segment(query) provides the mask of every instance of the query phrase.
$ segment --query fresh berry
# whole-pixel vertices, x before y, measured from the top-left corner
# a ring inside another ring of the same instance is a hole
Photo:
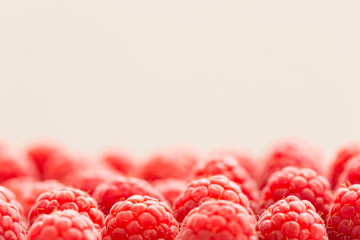
[[[24,215],[27,216],[32,206],[33,206],[40,194],[44,192],[62,188],[65,186],[59,182],[55,180],[51,180],[39,181],[35,179],[27,177],[22,177],[20,178],[14,178],[7,181],[3,183],[4,185],[15,193],[17,199],[24,208]]]
[[[178,222],[182,222],[183,220],[190,211],[204,202],[212,199],[219,200],[227,200],[236,203],[238,203],[248,209],[252,215],[249,205],[249,201],[245,194],[243,194],[239,186],[234,182],[230,180],[226,177],[221,175],[215,175],[207,178],[203,178],[193,181],[189,183],[181,194],[175,201],[173,206],[174,212],[174,216]]]
[[[0,200],[0,239],[3,240],[26,240],[26,235],[23,223],[22,222],[20,213],[16,206],[7,202]]]
[[[234,158],[235,158],[239,165],[243,167],[252,178],[255,178],[256,176],[257,171],[257,167],[254,160],[254,157],[248,152],[235,149],[220,149],[213,152],[215,153],[213,154],[218,155],[230,156]]]
[[[149,181],[158,180],[156,179],[172,178],[185,179],[188,175],[195,164],[196,164],[197,160],[194,154],[190,152],[186,151],[176,150],[171,151],[167,151],[159,152],[150,157],[146,163],[142,166],[140,170],[139,177]]]
[[[314,148],[306,143],[299,140],[283,140],[274,145],[270,151],[265,157],[262,164],[263,166],[262,171],[260,171],[259,179],[258,179],[260,189],[265,185],[267,180],[272,173],[283,168],[287,166],[294,166],[302,168],[309,168],[313,169],[321,174],[321,168],[320,164],[322,160],[318,151]]]
[[[336,191],[335,198],[333,204],[331,204],[329,213],[326,219],[326,225],[328,234],[330,240],[347,240],[360,239],[360,185],[352,185],[347,188],[340,188]]]
[[[168,179],[163,179],[157,180],[152,182],[152,184],[156,189],[160,191],[165,198],[169,203],[171,205],[173,204],[175,200],[181,193],[185,188],[186,184],[187,183],[183,180],[179,179],[167,178]]]
[[[360,155],[356,155],[348,161],[344,168],[343,172],[341,174],[338,179],[338,183],[336,186],[336,187],[340,187],[345,185],[354,184],[360,184]]]
[[[289,196],[284,199],[280,200],[268,208],[259,218],[257,225],[258,237],[265,240],[289,239],[298,240],[328,240],[323,220],[317,213],[313,205],[308,200],[301,200],[294,196]]]
[[[62,152],[62,150],[57,146],[53,144],[47,143],[38,143],[29,147],[26,151],[28,158],[33,162],[34,162],[38,169],[40,173],[43,173],[44,169],[44,165],[49,158],[54,154],[58,152]]]
[[[259,199],[259,192],[257,186],[255,182],[248,174],[237,162],[232,156],[226,155],[214,155],[205,161],[200,163],[196,166],[193,174],[191,179],[197,179],[210,176],[217,175],[223,175],[227,177],[239,185],[242,191],[248,198],[250,200],[250,204],[253,209],[256,210]]]
[[[175,219],[173,218],[171,210],[167,205],[157,200],[157,199],[146,196],[134,195],[124,201],[118,202],[111,208],[110,214],[106,217],[105,226],[101,232],[103,240],[138,240],[146,239],[149,240],[174,240],[178,232],[178,225]]]
[[[164,200],[164,198],[160,192],[158,191],[147,182],[143,180],[136,178],[126,178],[119,176],[117,176],[106,181],[98,185],[93,194],[94,197],[98,203],[101,210],[106,214],[108,214],[111,208],[116,202],[125,200],[129,197],[133,195],[141,195],[145,196],[145,195],[156,198],[160,200]]]
[[[254,216],[250,215],[247,209],[240,205],[235,203],[223,200],[210,200],[191,210],[184,220],[179,234],[176,239],[179,240],[189,240],[206,239],[213,240],[219,239],[234,240],[238,239],[247,240],[257,240],[257,237],[255,229],[256,221]]]
[[[330,203],[332,202],[333,198],[332,190],[328,181],[325,177],[321,176],[313,170],[308,168],[286,167],[272,174],[262,191],[263,209],[266,209],[278,201],[288,196],[293,195],[302,200],[307,200],[311,202],[320,216],[325,218],[329,210]]]
[[[29,213],[29,220],[31,225],[34,222],[36,218],[43,214],[49,214],[55,211],[61,210],[70,209],[77,211],[82,214],[90,218],[99,229],[103,226],[104,222],[104,216],[102,212],[98,209],[96,201],[86,193],[80,190],[67,187],[63,188],[57,189],[51,191],[45,192],[40,195],[31,209]]]
[[[129,154],[125,152],[117,151],[107,151],[102,157],[102,162],[114,170],[115,170],[122,174],[130,175],[134,170],[133,161],[133,157]]]
[[[334,161],[333,162],[330,168],[330,178],[329,176],[333,189],[338,183],[339,177],[341,173],[342,173],[347,162],[353,157],[357,155],[360,155],[360,143],[354,142],[353,142],[344,146],[338,151]]]
[[[68,209],[70,210],[58,211],[54,212],[50,214],[45,214],[36,219],[34,223],[30,228],[28,234],[28,240],[94,240],[101,240],[100,232],[96,229],[94,224],[87,216],[81,215],[76,211]]]
[[[0,200],[2,200],[6,202],[14,205],[18,208],[20,213],[23,213],[23,207],[16,199],[15,195],[12,191],[7,188],[3,186],[0,186]]]

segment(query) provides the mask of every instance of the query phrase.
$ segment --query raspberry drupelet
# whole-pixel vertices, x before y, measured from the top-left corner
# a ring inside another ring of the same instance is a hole
[[[317,213],[313,205],[308,200],[301,200],[294,196],[290,196],[280,200],[270,207],[260,216],[256,227],[258,232],[259,239],[266,240],[288,239],[297,240],[328,240],[323,220]]]
[[[20,213],[18,209],[15,205],[9,203],[2,200],[0,200],[0,239],[3,240],[26,240],[26,234],[23,222],[22,221]]]
[[[235,240],[239,239],[244,240],[257,240],[257,237],[255,229],[256,221],[254,216],[250,215],[247,209],[240,205],[229,201],[221,200],[210,200],[191,210],[184,220],[179,234],[176,239],[179,240],[192,240],[203,239],[214,240],[218,239]]]
[[[111,209],[110,213],[106,218],[104,227],[101,232],[103,240],[146,240],[174,240],[178,232],[178,224],[172,215],[171,209],[165,204],[154,198],[146,196],[134,195],[123,201],[117,202]]]

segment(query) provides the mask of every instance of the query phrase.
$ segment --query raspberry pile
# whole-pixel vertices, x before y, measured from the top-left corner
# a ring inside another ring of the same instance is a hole
[[[285,139],[273,145],[265,154],[258,158],[240,149],[216,149],[204,155],[184,149],[165,149],[154,153],[143,159],[119,149],[108,150],[90,158],[83,157],[57,144],[45,142],[34,144],[24,149],[15,149],[6,144],[0,144],[0,240],[143,240],[147,239],[174,240],[216,240],[220,239],[229,240],[319,240],[336,239],[345,240],[360,239],[360,143],[354,142],[341,146],[332,159],[326,160],[318,149],[305,142],[294,139]]]

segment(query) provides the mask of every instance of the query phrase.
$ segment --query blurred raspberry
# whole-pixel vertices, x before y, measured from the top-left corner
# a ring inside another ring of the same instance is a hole
[[[341,173],[342,173],[347,162],[353,157],[357,155],[360,155],[360,143],[356,142],[353,142],[346,145],[339,149],[335,158],[330,168],[330,181],[332,185],[333,189],[338,183],[339,177]]]
[[[203,178],[193,181],[189,183],[181,194],[175,201],[173,207],[174,212],[174,216],[178,222],[182,222],[183,220],[190,211],[204,202],[212,199],[219,200],[226,200],[238,203],[248,209],[249,213],[253,214],[251,208],[250,210],[249,201],[245,194],[243,194],[239,186],[235,182],[231,181],[226,177],[221,175],[215,175],[207,178]]]
[[[153,198],[146,196],[134,195],[124,201],[118,202],[111,208],[110,214],[106,217],[105,226],[102,230],[102,239],[105,240],[139,239],[156,240],[160,239],[165,240],[174,240],[178,232],[178,225],[175,219],[173,218],[171,210],[167,205]]]
[[[125,152],[119,151],[108,151],[103,155],[101,159],[103,163],[104,163],[109,167],[118,172],[122,174],[128,175],[132,174],[134,170],[133,161],[133,157],[129,154]]]
[[[34,162],[38,169],[40,173],[43,173],[44,169],[44,165],[49,158],[53,155],[53,154],[64,151],[59,147],[54,144],[45,142],[43,143],[38,143],[34,144],[27,149],[26,152],[29,159],[33,162]]]
[[[307,200],[311,202],[317,211],[319,215],[325,218],[329,210],[330,203],[332,202],[333,198],[332,190],[328,181],[325,177],[321,176],[313,170],[308,168],[286,167],[281,170],[274,173],[271,176],[262,191],[263,209],[265,210],[278,201],[288,196],[293,195],[302,200]]]
[[[181,193],[185,188],[186,184],[184,180],[169,178],[165,179],[163,179],[157,180],[152,182],[152,184],[165,198],[168,201],[170,205],[171,206],[175,200]]]
[[[197,159],[195,155],[191,152],[183,150],[170,150],[166,151],[159,152],[151,156],[144,165],[140,168],[139,177],[149,181],[158,180],[156,179],[173,178],[183,179],[187,178],[191,170],[196,163]]]
[[[95,227],[93,222],[87,217],[83,215],[80,215],[77,211],[71,210],[66,210],[62,211],[57,211],[50,214],[45,214],[37,218],[34,223],[29,230],[28,235],[28,240],[93,240],[101,240],[101,236],[99,232]]]
[[[215,175],[223,175],[227,177],[239,185],[243,193],[247,196],[250,201],[250,206],[254,209],[252,210],[257,210],[258,206],[258,202],[260,198],[259,193],[257,186],[255,182],[248,174],[238,163],[232,156],[226,155],[213,155],[205,161],[200,163],[196,166],[194,171],[192,175],[192,179],[204,178]]]
[[[309,201],[301,200],[294,196],[289,196],[284,199],[278,201],[260,216],[257,224],[257,228],[259,239],[273,240],[277,239],[312,240],[326,240],[328,239],[322,218],[317,214],[315,209]]]
[[[306,143],[299,140],[290,139],[277,142],[271,149],[269,153],[266,155],[262,164],[263,166],[259,176],[259,186],[261,189],[265,185],[267,180],[272,173],[283,168],[287,166],[293,166],[301,168],[309,168],[313,169],[321,174],[321,165],[322,159],[319,152],[314,148]]]
[[[340,188],[336,191],[335,198],[333,204],[331,204],[329,213],[326,219],[326,225],[328,234],[330,240],[345,240],[360,239],[360,185],[355,184],[346,188]]]
[[[86,193],[80,190],[72,188],[66,187],[65,188],[57,189],[50,191],[45,192],[40,195],[31,209],[29,213],[29,220],[31,225],[34,222],[36,218],[43,214],[49,214],[55,211],[61,210],[70,209],[74,210],[90,218],[94,223],[97,228],[101,229],[104,223],[104,216],[102,212],[98,209],[96,201]]]
[[[0,239],[3,240],[26,240],[26,235],[23,223],[21,219],[21,216],[19,211],[16,206],[7,202],[0,200]]]
[[[354,184],[360,184],[360,155],[357,155],[348,160],[345,166],[343,171],[340,175],[338,179],[338,184],[335,186],[338,187]]]
[[[27,216],[29,212],[31,207],[32,207],[41,193],[61,188],[65,186],[58,181],[54,180],[39,181],[35,179],[27,177],[21,177],[19,178],[14,178],[7,181],[2,184],[14,192],[18,201],[20,202],[24,209],[24,215]]]
[[[133,195],[138,195],[154,197],[154,198],[165,201],[161,193],[153,187],[147,182],[143,180],[136,178],[126,178],[119,176],[117,176],[99,184],[95,190],[93,196],[97,201],[101,210],[106,214],[108,214],[111,208],[116,202],[125,200]]]
[[[176,240],[205,239],[219,239],[234,240],[238,239],[249,240],[257,240],[255,228],[256,221],[254,216],[250,215],[247,209],[240,205],[235,203],[223,200],[210,200],[191,210],[189,214],[185,218],[178,236]]]

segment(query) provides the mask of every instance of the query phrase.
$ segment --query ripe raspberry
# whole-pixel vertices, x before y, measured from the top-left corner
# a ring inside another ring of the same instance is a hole
[[[251,177],[254,178],[256,177],[257,169],[257,167],[254,161],[254,160],[253,156],[249,153],[248,152],[235,149],[221,149],[214,152],[215,155],[217,155],[231,156],[231,157],[235,158],[239,165],[244,168]]]
[[[238,203],[248,209],[249,213],[253,214],[249,206],[249,201],[247,197],[242,192],[239,186],[235,182],[231,181],[226,177],[221,175],[215,175],[207,178],[203,178],[190,182],[186,187],[182,193],[175,201],[173,206],[174,212],[174,216],[178,222],[182,222],[185,217],[190,211],[204,202],[212,199],[219,200],[227,200],[236,203]]]
[[[179,234],[176,239],[179,240],[213,239],[225,239],[230,240],[234,239],[253,240],[257,240],[255,228],[256,221],[254,216],[250,215],[247,209],[240,205],[235,203],[223,200],[210,200],[191,210],[189,214],[185,218]]]
[[[243,193],[247,196],[250,201],[251,206],[255,211],[258,207],[258,202],[260,198],[256,183],[247,173],[242,167],[238,165],[237,161],[232,157],[228,155],[214,155],[207,160],[207,161],[199,163],[195,168],[192,177],[193,179],[197,179],[210,176],[217,175],[223,175],[227,177],[239,185]]]
[[[17,199],[24,208],[23,214],[27,216],[32,206],[33,206],[40,194],[44,192],[62,188],[65,186],[59,182],[55,180],[38,181],[35,179],[27,177],[17,178],[11,179],[3,183],[4,185],[15,193]]]
[[[352,158],[348,160],[347,164],[345,166],[343,171],[339,177],[338,180],[338,184],[334,186],[339,187],[340,187],[344,185],[355,184],[360,184],[360,155],[357,155]]]
[[[167,201],[169,202],[170,206],[172,206],[172,205],[175,200],[181,193],[185,188],[186,184],[184,180],[168,178],[169,179],[163,179],[157,180],[152,182],[152,184],[156,189],[160,191]]]
[[[145,195],[156,198],[160,200],[165,200],[161,193],[154,188],[147,182],[143,180],[136,178],[126,178],[119,176],[106,181],[98,185],[94,192],[93,196],[97,201],[101,210],[106,214],[108,214],[111,208],[116,202],[125,200],[129,197],[133,195],[141,195],[145,196]]]
[[[343,171],[346,164],[351,158],[357,155],[360,155],[360,143],[353,142],[346,145],[341,148],[338,152],[334,160],[330,169],[330,181],[332,185],[333,188],[338,184],[338,180],[340,175]]]
[[[18,208],[20,213],[24,212],[23,211],[23,208],[21,204],[17,201],[14,193],[7,188],[2,186],[0,186],[0,200],[2,200],[6,202],[14,205]]]
[[[325,218],[329,210],[329,206],[333,199],[332,191],[328,180],[311,169],[307,168],[286,167],[281,170],[274,173],[269,179],[262,191],[263,209],[267,209],[276,202],[288,196],[293,195],[302,200],[307,200],[311,202],[317,211],[319,215]]]
[[[331,204],[329,213],[326,219],[326,225],[328,234],[330,240],[345,240],[360,239],[360,185],[355,184],[346,188],[339,188],[336,192],[334,202]]]
[[[95,228],[94,224],[88,217],[81,215],[76,211],[72,210],[65,210],[63,211],[57,211],[50,214],[45,214],[36,219],[34,223],[29,230],[28,235],[28,240],[41,240],[43,239],[50,240],[102,240],[99,231]]]
[[[119,240],[126,239],[130,240],[141,239],[156,240],[160,239],[165,240],[173,240],[178,233],[178,225],[175,219],[173,218],[171,210],[167,205],[157,200],[157,199],[146,196],[134,195],[124,201],[118,202],[111,208],[110,214],[106,217],[105,226],[101,232],[103,240],[110,240],[115,239]]]
[[[272,173],[283,168],[287,166],[294,166],[302,168],[309,168],[313,169],[321,174],[321,168],[320,164],[321,162],[321,158],[319,152],[311,146],[299,140],[285,140],[279,142],[273,146],[271,150],[266,156],[263,163],[264,166],[260,174],[259,179],[259,186],[261,189],[265,185],[267,180]]]
[[[32,162],[28,161],[28,159],[20,154],[17,154],[11,150],[7,148],[0,148],[0,166],[7,166],[5,167],[1,167],[0,170],[0,183],[9,179],[23,176],[27,176],[38,177],[38,173],[35,166],[34,166]]]
[[[101,159],[103,163],[105,163],[107,166],[120,173],[128,175],[132,173],[134,170],[133,161],[133,157],[129,154],[124,152],[118,151],[108,151],[103,155]]]
[[[51,191],[45,192],[40,195],[31,209],[29,213],[29,220],[31,225],[34,222],[36,218],[43,214],[49,214],[55,211],[61,210],[70,209],[77,211],[82,214],[90,218],[99,229],[103,226],[104,222],[104,216],[102,212],[98,209],[96,201],[86,193],[80,190],[67,187],[63,188],[57,189]]]
[[[3,240],[26,240],[26,235],[23,223],[21,219],[21,216],[19,211],[15,205],[8,203],[4,201],[0,200],[0,239]]]
[[[320,240],[328,240],[323,220],[316,212],[312,204],[306,200],[301,200],[294,196],[289,196],[284,199],[278,201],[260,216],[256,227],[258,232],[259,239],[273,240],[277,239]]]
[[[63,151],[59,147],[49,143],[38,143],[29,147],[26,151],[28,158],[33,162],[34,162],[38,169],[40,173],[43,173],[44,169],[44,165],[47,160],[54,154],[58,152],[62,152]]]
[[[194,165],[196,164],[197,160],[194,154],[186,151],[175,150],[173,151],[167,151],[159,152],[150,157],[150,159],[142,166],[140,170],[139,177],[149,181],[158,180],[156,179],[172,178],[185,179],[188,175]]]

